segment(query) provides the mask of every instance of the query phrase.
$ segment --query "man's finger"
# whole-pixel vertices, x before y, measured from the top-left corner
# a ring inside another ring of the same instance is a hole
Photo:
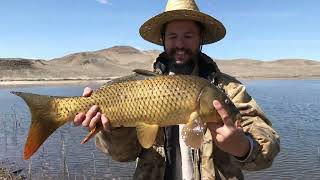
[[[88,127],[91,120],[96,114],[97,113],[99,108],[97,107],[99,106],[95,105],[93,106],[87,111],[85,120],[82,122],[82,124],[84,127]]]
[[[101,120],[103,127],[105,131],[110,132],[111,128],[110,122],[104,114],[101,115]]]
[[[221,144],[221,141],[222,143],[225,139],[224,134],[224,130],[223,132],[224,128],[222,127],[218,127],[220,126],[216,124],[215,126],[213,122],[212,125],[209,125],[208,123],[208,127],[211,133],[213,142],[217,145]]]
[[[216,100],[214,100],[213,103],[213,105],[217,111],[223,121],[223,123],[227,126],[235,126],[231,120],[229,116],[227,111],[225,110],[220,102]]]
[[[85,113],[81,112],[77,114],[74,119],[74,125],[77,126],[81,125],[83,121],[85,118]]]
[[[212,139],[216,145],[223,141],[224,137],[220,134],[215,132],[211,132],[212,138]]]
[[[241,128],[242,126],[240,120],[236,120],[235,122],[235,126],[238,128]]]
[[[83,92],[83,96],[88,97],[92,94],[93,90],[89,87],[85,87]]]
[[[220,124],[215,123],[211,122],[209,123],[207,123],[207,127],[209,128],[211,132],[213,132],[217,133],[217,129],[221,128],[222,126],[223,128],[223,123],[222,125]]]
[[[225,136],[229,134],[230,134],[230,128],[226,127],[228,126],[221,125],[214,123],[210,124],[212,123],[209,124],[208,122],[208,127],[210,130],[210,131],[220,135]]]
[[[96,114],[91,120],[89,124],[89,129],[91,130],[97,126],[97,124],[101,119],[101,114],[102,113],[98,112]]]

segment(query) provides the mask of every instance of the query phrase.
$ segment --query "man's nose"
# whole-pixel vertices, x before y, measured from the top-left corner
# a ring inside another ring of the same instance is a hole
[[[184,41],[182,37],[178,37],[176,43],[176,48],[184,48]]]

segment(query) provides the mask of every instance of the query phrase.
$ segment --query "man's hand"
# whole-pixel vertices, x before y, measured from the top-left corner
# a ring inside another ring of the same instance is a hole
[[[227,112],[223,107],[219,101],[215,100],[214,99],[213,104],[214,106],[223,121],[224,122],[220,124],[216,123],[207,123],[208,127],[211,132],[214,143],[222,150],[234,156],[238,157],[242,157],[246,156],[249,152],[250,148],[250,143],[248,139],[242,129],[238,120],[235,124],[229,116]]]
[[[103,125],[103,129],[106,131],[110,131],[111,127],[110,123],[106,116],[100,112],[99,113],[99,108],[97,105],[93,105],[85,114],[84,112],[80,112],[75,116],[74,120],[74,124],[75,126],[79,126],[81,125],[84,127],[88,127],[90,131],[91,130],[96,127],[97,124],[100,123]],[[93,90],[91,88],[87,87],[84,89],[83,96],[88,97],[92,94]]]

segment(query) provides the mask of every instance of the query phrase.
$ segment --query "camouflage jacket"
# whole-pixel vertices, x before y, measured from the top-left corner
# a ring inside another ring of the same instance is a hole
[[[244,85],[234,78],[220,71],[214,61],[204,54],[201,54],[199,65],[199,76],[204,77],[212,81],[215,85],[226,93],[240,111],[242,118],[241,124],[246,135],[251,136],[251,151],[248,156],[244,160],[240,160],[229,154],[224,152],[214,145],[210,131],[206,131],[204,143],[201,149],[193,152],[194,171],[194,175],[193,179],[243,179],[242,170],[258,170],[270,167],[274,158],[280,150],[280,142],[278,134],[271,128],[271,123],[264,114],[253,98],[247,93]],[[166,162],[166,156],[164,144],[164,131],[159,131],[156,141],[151,149],[143,149],[137,140],[135,128],[118,128],[108,132],[101,132],[97,135],[96,142],[97,148],[111,156],[113,160],[124,162],[137,160],[137,167],[133,178],[139,180],[160,179],[164,179],[164,174]],[[167,62],[162,53],[154,64],[154,71],[163,75],[168,73]]]

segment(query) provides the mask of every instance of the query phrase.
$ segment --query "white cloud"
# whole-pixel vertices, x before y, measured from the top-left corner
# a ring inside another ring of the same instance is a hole
[[[111,4],[110,0],[95,0],[98,2],[105,5],[111,5]]]

